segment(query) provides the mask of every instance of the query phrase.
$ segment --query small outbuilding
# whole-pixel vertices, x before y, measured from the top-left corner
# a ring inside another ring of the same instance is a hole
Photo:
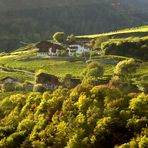
[[[36,83],[38,83],[42,84],[46,87],[50,86],[51,88],[55,88],[55,87],[60,85],[60,83],[58,77],[55,76],[47,73],[42,72],[36,75]]]

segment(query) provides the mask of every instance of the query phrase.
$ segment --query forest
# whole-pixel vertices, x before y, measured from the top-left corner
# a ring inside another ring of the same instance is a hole
[[[13,0],[13,4],[10,0],[0,0],[0,20],[1,18],[0,26],[1,30],[0,31],[0,50],[5,51],[11,51],[23,45],[19,42],[22,41],[28,43],[36,42],[40,40],[48,39],[53,33],[59,31],[63,31],[67,34],[73,33],[77,35],[100,33],[111,31],[114,31],[120,29],[133,27],[148,24],[148,8],[147,10],[148,1],[146,0],[113,0],[90,0],[92,1],[84,0],[80,0],[75,2],[74,0],[61,0],[53,0],[55,1],[47,0],[29,0],[27,3],[26,0]]]

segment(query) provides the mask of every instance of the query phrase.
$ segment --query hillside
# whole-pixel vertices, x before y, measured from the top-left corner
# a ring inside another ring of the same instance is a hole
[[[73,0],[62,0],[62,4],[60,0],[51,1],[47,0],[32,0],[28,1],[22,0],[21,1],[17,0],[13,1],[13,4],[11,0],[3,1],[5,0],[0,0],[0,20],[1,18],[0,26],[1,30],[0,31],[0,51],[8,50],[6,51],[13,50],[20,46],[20,41],[29,42],[35,42],[42,39],[48,39],[54,32],[59,31],[63,31],[67,34],[73,33],[76,34],[88,34],[99,33],[117,30],[117,29],[143,25],[148,23],[147,17],[148,15],[147,4],[148,2],[145,0],[138,0],[134,1],[134,0],[127,1],[105,0],[90,0],[92,1],[84,0],[80,0],[76,2]]]
[[[80,74],[86,67],[86,62],[83,56],[73,57],[61,56],[59,57],[37,56],[37,52],[38,50],[33,43],[31,44],[25,45],[14,51],[10,53],[0,53],[0,69],[2,69],[0,75],[0,79],[2,79],[9,76],[19,80],[21,82],[28,80],[34,82],[35,78],[35,73],[40,69],[44,69],[49,73],[57,76],[61,78],[65,78],[66,74],[71,74],[73,77],[80,78]],[[99,51],[94,51],[94,55],[91,58],[91,60],[97,61],[102,63],[104,67],[105,71],[103,80],[109,80],[113,74],[114,69],[116,64],[120,61],[131,58],[137,58],[143,60],[145,60],[137,70],[135,74],[136,77],[135,82],[140,82],[142,77],[148,75],[148,66],[147,62],[148,58],[147,53],[147,46],[148,38],[140,34],[147,32],[147,26],[143,27],[144,26],[137,28],[133,28],[121,30],[114,32],[112,32],[101,34],[85,36],[77,36],[78,39],[88,38],[90,39],[98,37],[107,36],[116,36],[115,39],[109,39],[102,43],[102,50],[106,50],[106,55],[98,55],[97,52]],[[137,32],[136,33],[137,37],[133,37],[133,33]],[[129,35],[128,38],[124,37],[124,34]],[[120,33],[121,37],[119,38],[117,37]],[[88,54],[87,61],[90,57]]]
[[[64,77],[67,74],[71,74],[76,77],[79,77],[80,73],[86,66],[86,64],[83,58],[61,58],[63,57],[56,58],[42,57],[38,57],[37,54],[38,49],[35,46],[36,42],[31,44],[25,45],[10,53],[1,53],[0,56],[0,66],[10,69],[10,71],[14,69],[15,67],[15,71],[9,72],[1,71],[0,78],[3,78],[7,76],[11,76],[20,80],[20,81],[24,81],[27,79],[33,81],[34,79],[34,73],[39,69],[44,69],[50,73],[56,75],[60,77]],[[141,26],[141,27],[118,30],[114,32],[110,32],[106,33],[90,35],[76,36],[76,38],[81,40],[88,38],[88,42],[92,39],[97,39],[98,37],[102,37],[106,36],[108,37],[107,41],[101,43],[102,45],[101,50],[106,50],[106,55],[99,56],[95,54],[92,58],[97,60],[100,61],[106,61],[104,64],[106,70],[105,71],[105,75],[107,76],[111,76],[113,72],[113,69],[115,65],[113,61],[117,61],[123,60],[127,58],[135,58],[142,59],[146,61],[148,60],[147,49],[148,39],[146,36],[148,33],[148,26]],[[143,71],[139,70],[140,71],[141,75],[147,73],[147,63],[146,63],[142,66],[144,66],[144,70]],[[31,72],[32,73],[28,75],[27,71]],[[129,47],[133,45],[133,48]],[[113,43],[114,45],[112,49],[112,47]],[[62,65],[64,65],[64,69],[63,67]],[[114,37],[113,39],[111,38]]]
[[[72,36],[71,41],[64,41],[61,37],[60,44],[57,36],[64,33],[56,33],[53,40],[48,40],[27,44],[11,52],[0,52],[0,148],[45,148],[49,147],[54,148],[140,148],[148,148],[148,82],[148,46],[147,25],[141,27],[122,30],[101,34],[82,36]],[[76,47],[76,42],[83,51],[78,53],[79,48],[73,48],[72,44]],[[88,50],[84,50],[86,46]]]
[[[100,58],[95,59],[96,62],[88,64],[82,61],[72,62],[66,61],[50,60],[48,57],[36,58],[36,49],[26,50],[29,47],[22,47],[21,51],[16,51],[8,55],[0,56],[0,65],[3,71],[0,74],[0,79],[8,76],[11,77],[18,78],[15,87],[10,83],[8,88],[7,83],[1,85],[2,91],[0,95],[0,146],[8,148],[12,147],[25,148],[44,148],[48,147],[59,148],[69,147],[76,148],[80,147],[85,148],[107,148],[111,147],[122,148],[125,146],[135,145],[136,147],[141,146],[147,146],[147,140],[148,108],[147,110],[148,102],[147,87],[148,81],[147,77],[148,71],[148,62],[140,62],[138,67],[136,65],[136,71],[129,65],[131,69],[127,69],[127,73],[123,75],[124,81],[113,75],[114,72],[117,67],[116,64],[102,64],[105,70],[104,76],[110,78],[111,82],[105,81],[102,85],[99,78],[99,84],[88,84],[89,81],[78,85],[73,88],[69,87],[69,75],[62,80],[66,82],[66,87],[59,86],[54,89],[42,87],[43,84],[36,84],[35,71],[40,68],[46,70],[51,74],[55,74],[59,76],[67,74],[71,74],[74,76],[80,77],[80,73],[85,70],[88,70],[87,78],[96,83],[90,75],[93,75],[94,71],[98,67],[94,67],[89,70],[93,65],[99,65],[99,73],[100,71],[100,64],[97,60]],[[113,61],[122,57],[116,57],[109,56],[105,57],[101,57],[105,60],[107,58],[112,58]],[[124,57],[124,62],[135,61]],[[27,90],[28,86],[33,85],[33,90]],[[41,89],[35,89],[38,85]],[[130,73],[134,73],[134,75],[130,75]],[[126,71],[123,67],[123,72]],[[128,80],[126,76],[130,77]],[[104,79],[102,76],[100,80]]]
[[[89,35],[76,36],[76,37],[82,39],[80,38],[84,39],[82,38],[94,39],[94,38],[106,36],[110,38],[112,37],[119,38],[117,37],[122,38],[132,36],[147,36],[148,34],[148,26],[141,26],[139,27],[129,28],[116,31],[112,32],[104,33]]]

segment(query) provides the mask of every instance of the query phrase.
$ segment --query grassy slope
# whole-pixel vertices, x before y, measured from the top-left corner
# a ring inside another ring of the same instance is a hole
[[[9,76],[19,79],[21,81],[29,80],[33,82],[34,78],[33,76],[36,70],[37,71],[39,69],[43,69],[47,71],[52,74],[62,77],[66,74],[71,74],[74,76],[79,77],[82,70],[86,67],[86,63],[82,61],[73,62],[67,61],[62,61],[50,60],[43,57],[39,59],[36,59],[36,50],[33,49],[29,51],[24,51],[11,54],[12,55],[0,57],[0,65],[2,65],[5,67],[6,67],[11,70],[12,69],[18,70],[20,71],[12,72],[0,72],[0,79],[4,77]],[[148,63],[146,62],[142,64],[141,64],[140,68],[138,68],[136,75],[138,78],[144,75],[148,75]],[[109,76],[113,74],[113,70],[115,66],[114,64],[103,64],[105,68],[105,76]],[[104,57],[107,59],[110,58],[111,60],[112,56],[108,56]],[[32,73],[32,75],[31,75],[27,73],[28,71]]]
[[[141,79],[142,76],[147,76],[147,79],[144,80],[144,83],[148,84],[148,62],[145,62],[141,64],[139,68],[138,68],[136,73],[135,76],[137,79],[137,80]]]
[[[11,70],[16,70],[16,72],[1,72],[0,74],[0,78],[6,77],[7,76],[11,76],[15,78],[17,78],[22,81],[27,80],[25,79],[31,80],[33,79],[32,75],[31,75],[26,72],[29,72],[33,74],[39,69],[43,69],[47,71],[52,74],[62,77],[66,74],[71,74],[74,76],[78,77],[82,71],[86,66],[86,63],[83,61],[78,61],[72,62],[64,60],[60,61],[61,60],[53,60],[46,57],[39,57],[41,58],[36,57],[36,49],[35,49],[31,48],[33,49],[21,51],[17,50],[17,51],[10,54],[11,55],[1,56],[0,59],[0,66],[6,67]],[[105,70],[105,75],[111,75],[113,71],[114,65],[110,64],[104,64]]]
[[[39,69],[43,69],[47,71],[52,74],[62,77],[66,74],[71,74],[74,76],[80,76],[80,74],[85,67],[86,67],[86,63],[82,61],[72,62],[64,60],[60,61],[61,60],[52,60],[45,57],[38,58],[36,55],[37,48],[36,50],[32,45],[34,44],[29,45],[19,49],[14,52],[13,51],[10,55],[0,56],[0,66],[2,66],[6,67],[10,69],[14,69],[17,71],[13,72],[0,72],[0,78],[6,77],[7,76],[11,76],[15,78],[17,78],[22,81],[26,80],[33,80],[34,78],[33,76],[35,72]],[[138,32],[148,32],[148,26],[141,26],[143,27],[121,30],[116,32],[112,32],[103,34],[95,35],[90,35],[86,37],[92,38],[104,35],[111,35],[116,34],[114,35],[120,34]],[[148,63],[146,62],[141,65],[136,74],[139,78],[140,77],[144,75],[148,75]],[[112,75],[115,64],[104,64],[105,70],[105,75]],[[113,59],[117,58],[118,59],[120,57],[112,56],[106,56],[103,58],[108,59]],[[78,36],[78,38],[82,38],[87,36]],[[100,57],[96,57],[97,59]],[[28,71],[30,72],[32,73],[28,73]]]
[[[148,26],[140,26],[142,27],[133,28],[125,29],[113,32],[99,34],[89,35],[77,36],[77,38],[88,38],[92,39],[95,38],[102,36],[109,36],[118,35],[122,35],[129,34],[127,35],[132,36],[133,33],[138,33],[136,34],[141,33],[147,33],[148,36]]]
[[[138,36],[144,36],[142,35],[147,36],[148,34],[148,26],[140,26],[142,27],[132,28],[120,30],[113,32],[98,34],[91,35],[87,35],[77,36],[77,38],[81,39],[86,38],[93,39],[99,37],[106,36],[110,37],[108,36],[113,36],[118,38],[119,36],[122,37],[118,39],[121,40],[122,40],[125,36],[128,41],[130,38],[131,37],[136,36],[138,37],[135,37],[135,39],[139,37]],[[142,63],[135,74],[135,80],[139,79],[137,80],[141,79],[142,76],[148,76],[148,62],[143,62],[145,63]],[[148,83],[148,80],[146,80],[145,83]],[[115,56],[112,56],[109,58],[113,57]]]

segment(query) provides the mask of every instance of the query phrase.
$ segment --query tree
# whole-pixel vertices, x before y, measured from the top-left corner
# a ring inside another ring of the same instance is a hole
[[[91,63],[87,65],[86,69],[82,72],[82,76],[83,78],[82,82],[85,83],[89,84],[96,85],[99,83],[99,78],[103,76],[104,72],[104,68],[103,67],[100,63],[96,62],[91,62]]]
[[[62,84],[63,83],[65,87],[70,88],[72,88],[72,83],[71,78],[72,80],[72,75],[70,74],[66,74],[62,80]]]
[[[6,83],[2,84],[1,88],[2,92],[8,92],[15,91],[15,84],[13,83]]]
[[[137,62],[133,59],[126,59],[126,60],[119,62],[116,66],[114,70],[114,74],[112,78],[111,83],[112,84],[118,87],[119,88],[121,88],[123,92],[127,92],[127,93],[131,91],[131,90],[136,91],[137,89],[137,88],[134,84],[133,86],[132,79],[133,78],[139,64],[139,63]]]
[[[57,42],[62,43],[65,41],[65,33],[63,32],[56,32],[53,36],[53,40]]]
[[[126,81],[131,79],[133,75],[136,71],[138,64],[134,59],[127,59],[129,60],[125,60],[118,63],[115,68],[114,73],[115,75],[119,76],[122,80]]]
[[[67,37],[66,41],[69,43],[71,43],[75,41],[76,40],[76,36],[75,38],[74,34],[72,34],[68,36]]]
[[[98,37],[94,42],[93,48],[96,49],[100,49],[101,47],[101,45],[102,43],[107,41],[108,39],[108,37],[106,36],[100,36],[102,37]]]
[[[28,119],[25,119],[21,121],[18,125],[17,130],[20,131],[27,131],[27,133],[30,133],[32,129],[35,124],[36,123],[32,120]]]
[[[146,95],[143,93],[141,94],[136,98],[131,99],[130,103],[129,108],[133,111],[138,115],[144,116],[143,115],[147,116],[148,114],[148,95]]]
[[[34,141],[32,143],[33,148],[46,148],[46,147],[45,143],[38,140]]]

